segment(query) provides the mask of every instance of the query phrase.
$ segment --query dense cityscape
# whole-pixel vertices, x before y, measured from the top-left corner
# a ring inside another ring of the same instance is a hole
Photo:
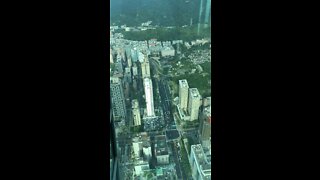
[[[110,147],[111,151],[110,162],[111,179],[196,179],[211,179],[211,46],[211,38],[207,36],[196,36],[192,39],[166,39],[149,38],[151,34],[145,32],[160,29],[171,29],[176,27],[152,25],[152,21],[148,21],[136,26],[118,25],[110,26],[110,96],[111,101],[110,118],[111,132]],[[210,26],[204,22],[198,25],[194,32],[199,35]],[[131,32],[142,34],[139,39],[143,39],[143,34],[147,34],[144,40],[137,40],[129,36]],[[186,29],[194,26],[190,25],[182,27]]]

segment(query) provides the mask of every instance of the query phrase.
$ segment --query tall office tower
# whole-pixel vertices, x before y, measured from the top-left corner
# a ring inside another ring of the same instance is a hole
[[[133,62],[137,62],[138,60],[138,54],[136,48],[132,49],[131,50],[131,57]]]
[[[186,79],[182,79],[184,80],[179,80],[179,102],[180,108],[184,110],[185,111],[187,110],[188,102],[188,90],[189,88],[188,83]]]
[[[188,109],[188,112],[190,116],[190,121],[197,120],[198,118],[200,105],[201,103],[201,97],[199,92],[197,88],[190,88],[189,91]]]
[[[125,58],[125,50],[122,48],[120,48],[120,56],[123,61],[127,60]]]
[[[210,140],[211,136],[211,106],[207,106],[209,107],[204,108],[202,115],[200,126],[200,132],[201,140]]]
[[[143,149],[142,148],[143,153],[143,157],[148,161],[152,158],[152,154],[151,145],[150,141],[144,141],[142,145]]]
[[[110,63],[114,63],[113,59],[112,50],[110,47]]]
[[[137,89],[137,79],[133,79],[133,81],[132,86],[134,91],[138,90]]]
[[[144,60],[146,68],[146,73],[147,77],[150,77],[151,76],[150,69],[149,59],[148,58],[146,54]]]
[[[121,58],[119,55],[118,53],[116,63],[116,67],[117,71],[121,74],[123,74],[123,66]]]
[[[127,57],[127,64],[130,69],[132,66],[132,61],[131,57]]]
[[[204,107],[211,106],[211,97],[207,97],[203,99],[203,105]]]
[[[141,153],[142,147],[143,142],[137,137],[136,137],[132,139],[132,145],[134,154],[136,158],[139,158]]]
[[[169,157],[168,146],[166,142],[166,140],[167,140],[165,135],[157,135],[156,137],[155,135],[154,146],[154,154],[157,160],[157,163],[158,165],[169,164]]]
[[[132,72],[133,76],[137,76],[138,74],[138,70],[136,65],[134,63],[134,66],[132,68]]]
[[[134,126],[138,126],[141,125],[141,117],[140,113],[139,104],[137,99],[133,99],[135,100],[132,100],[132,111]]]
[[[127,58],[129,58],[130,57],[131,59],[131,51],[132,47],[129,45],[125,45],[125,53]]]
[[[152,82],[150,78],[144,78],[144,84],[143,82],[144,86],[145,94],[146,103],[147,117],[154,117],[155,115],[154,108],[153,95],[153,91]]]
[[[145,62],[141,63],[141,68],[142,78],[145,78],[146,76],[146,67],[144,63]]]
[[[149,61],[147,56],[145,56],[143,64],[142,62],[141,64],[142,78],[150,78],[151,74],[150,73],[150,66]]]
[[[132,82],[131,69],[132,68],[127,67],[126,69],[125,67],[124,80],[125,82],[130,83]]]
[[[112,77],[110,79],[110,88],[112,104],[113,112],[115,120],[116,121],[122,120],[126,118],[126,109],[124,96],[123,89],[121,82],[122,81],[118,78]]]
[[[137,134],[137,136],[132,138],[132,144],[134,155],[136,158],[140,158],[142,154],[144,146],[145,148],[150,147],[151,147],[150,144],[150,136],[145,132],[141,132],[143,133]],[[148,150],[145,151],[147,156],[149,155]],[[143,155],[145,155],[144,153]]]
[[[196,144],[198,145],[191,145],[191,151],[189,160],[192,172],[192,176],[194,180],[207,180],[211,179],[211,161],[204,152],[203,148],[201,144]]]

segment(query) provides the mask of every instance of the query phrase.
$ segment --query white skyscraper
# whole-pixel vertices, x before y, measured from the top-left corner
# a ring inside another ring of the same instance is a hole
[[[133,143],[133,149],[135,157],[140,157],[140,152],[142,148],[142,142],[137,140],[135,141],[133,141],[132,145]]]
[[[138,100],[137,99],[133,99],[135,100],[132,100],[132,111],[134,126],[138,126],[141,125],[141,118],[140,113]]]
[[[193,179],[198,180],[210,180],[211,178],[211,160],[205,153],[201,144],[196,144],[198,145],[191,145],[191,151],[189,160],[192,171],[192,175]]]
[[[142,77],[145,78],[150,78],[151,74],[150,73],[150,66],[149,61],[147,56],[146,55],[143,63],[141,63]]]
[[[152,156],[151,146],[147,146],[143,147],[143,154],[146,159],[150,160],[150,159]]]
[[[110,47],[110,63],[114,63],[113,59],[112,50]]]
[[[145,95],[146,103],[147,117],[154,117],[155,115],[154,110],[153,93],[152,82],[150,78],[144,78],[144,85]]]
[[[188,83],[186,79],[182,79],[184,80],[179,80],[179,102],[180,108],[186,111],[187,110],[188,100],[188,90],[189,88]]]
[[[200,104],[201,106],[201,97],[199,92],[197,88],[190,88],[189,91],[188,109],[188,112],[190,116],[190,121],[196,120],[198,119]]]
[[[138,70],[136,66],[133,66],[132,68],[132,72],[133,76],[137,76],[138,74]]]

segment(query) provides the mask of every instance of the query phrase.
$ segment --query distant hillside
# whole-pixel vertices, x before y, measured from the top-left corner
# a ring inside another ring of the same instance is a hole
[[[198,23],[199,14],[200,0],[111,0],[110,5],[111,9],[110,16],[111,20],[111,24],[115,23],[116,25],[125,24],[131,26],[138,25],[149,20],[153,21],[152,25],[169,26],[175,26],[190,25],[190,21],[192,17],[193,24]],[[202,1],[206,3],[206,0]],[[203,3],[203,7],[206,5]],[[203,14],[205,9],[203,8]]]
[[[176,27],[171,29],[162,28],[158,28],[154,30],[140,31],[136,31],[122,32],[124,36],[125,39],[140,41],[152,39],[154,38],[160,41],[168,41],[177,40],[190,41],[203,38],[210,38],[211,36],[211,29],[209,28],[203,28],[199,34],[198,36],[197,31],[197,26],[195,25],[193,26],[189,26],[184,28],[180,27]]]

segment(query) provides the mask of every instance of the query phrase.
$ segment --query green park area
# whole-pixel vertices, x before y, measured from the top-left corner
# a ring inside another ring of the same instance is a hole
[[[210,28],[203,28],[198,35],[197,30],[197,26],[188,26],[186,27],[173,27],[171,28],[161,27],[154,29],[150,29],[143,31],[126,31],[122,32],[124,36],[125,39],[139,41],[143,41],[153,39],[155,38],[159,41],[168,41],[177,40],[190,41],[198,39],[206,38],[211,37],[211,35]]]
[[[180,141],[181,147],[181,167],[185,173],[186,173],[187,177],[191,177],[192,176],[191,171],[192,173],[191,167],[189,162],[189,158],[187,153],[185,149],[183,141],[182,140]]]

